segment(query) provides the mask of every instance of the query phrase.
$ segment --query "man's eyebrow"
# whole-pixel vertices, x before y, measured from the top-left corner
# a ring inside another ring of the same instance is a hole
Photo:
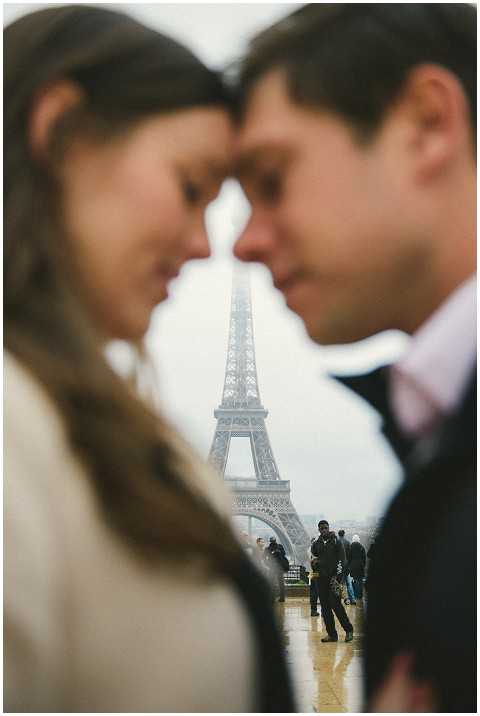
[[[233,166],[233,173],[235,177],[247,176],[255,172],[262,161],[266,161],[272,158],[278,160],[279,158],[283,161],[287,160],[293,153],[282,145],[270,142],[259,145],[245,151],[237,158]]]

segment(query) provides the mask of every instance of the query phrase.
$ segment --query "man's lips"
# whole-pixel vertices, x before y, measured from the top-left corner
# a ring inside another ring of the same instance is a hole
[[[294,273],[279,275],[273,275],[273,282],[275,287],[282,292],[284,292],[297,282],[301,277],[298,271]]]

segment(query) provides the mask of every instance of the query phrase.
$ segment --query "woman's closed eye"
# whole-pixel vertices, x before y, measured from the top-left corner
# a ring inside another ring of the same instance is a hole
[[[185,177],[182,181],[182,191],[185,198],[188,204],[193,205],[197,205],[202,201],[204,193],[202,187],[199,183]]]
[[[181,189],[187,204],[193,207],[200,206],[206,206],[216,198],[219,192],[222,182],[210,179],[195,179],[183,176],[181,180]]]

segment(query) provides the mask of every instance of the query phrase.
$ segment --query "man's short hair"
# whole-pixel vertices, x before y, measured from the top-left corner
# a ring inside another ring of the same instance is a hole
[[[321,525],[327,525],[325,526],[329,527],[329,524],[327,520],[323,519],[318,522],[318,528],[319,530]]]
[[[345,533],[346,532],[342,529],[338,531],[339,538],[340,537],[344,537]]]
[[[424,63],[434,63],[450,70],[462,84],[469,103],[473,139],[476,126],[476,8],[470,4],[383,3],[353,4],[313,3],[302,7],[256,36],[251,42],[247,54],[237,67],[240,114],[255,82],[270,69],[280,68],[285,71],[290,98],[299,104],[333,111],[351,124],[360,139],[367,141],[373,136],[388,108],[397,97],[410,69]]]

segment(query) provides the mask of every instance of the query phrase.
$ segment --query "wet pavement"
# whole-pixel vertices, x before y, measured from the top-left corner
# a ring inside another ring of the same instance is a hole
[[[357,606],[346,606],[347,614],[354,627],[354,640],[349,643],[344,643],[345,633],[335,618],[339,641],[335,643],[321,643],[321,638],[327,635],[321,617],[310,617],[310,605],[307,597],[287,597],[286,603],[276,603],[276,610],[285,636],[287,659],[290,666],[297,697],[297,711],[305,713],[318,712],[360,712],[362,707],[362,682],[361,667],[363,624],[363,613],[362,602],[357,602]]]

